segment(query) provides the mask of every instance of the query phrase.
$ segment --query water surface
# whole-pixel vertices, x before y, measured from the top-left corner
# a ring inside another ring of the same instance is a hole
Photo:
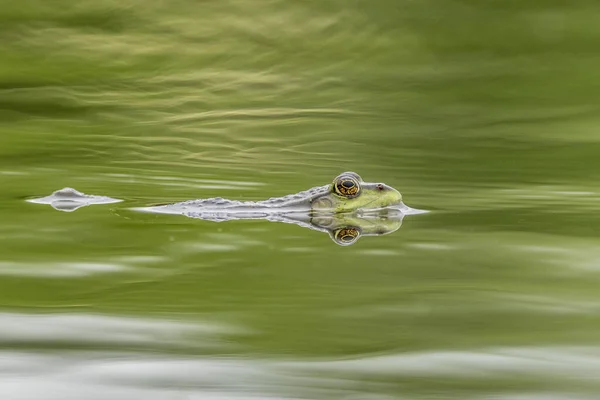
[[[600,139],[598,135],[600,8],[595,2],[370,1],[364,2],[236,1],[124,1],[6,3],[0,6],[0,360],[0,397],[12,400],[69,399],[351,399],[597,399],[600,362],[599,228]],[[387,183],[402,192],[407,205],[432,212],[404,218],[401,229],[390,235],[362,238],[353,246],[337,247],[325,234],[292,225],[257,220],[216,223],[177,216],[136,213],[128,208],[217,196],[240,200],[260,200],[323,185],[345,170],[357,171],[366,181]],[[86,206],[68,213],[24,200],[47,195],[64,187],[124,200],[120,203]]]

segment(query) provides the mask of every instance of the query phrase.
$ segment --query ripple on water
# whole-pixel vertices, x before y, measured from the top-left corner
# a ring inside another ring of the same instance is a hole
[[[122,256],[114,258],[115,261],[120,262],[135,264],[147,264],[158,263],[166,261],[167,259],[166,257],[158,256],[136,256],[132,255],[130,256]]]
[[[173,247],[177,252],[192,253],[206,253],[229,252],[239,251],[245,248],[256,246],[264,245],[265,243],[257,240],[251,239],[243,235],[222,233],[209,233],[196,241],[175,243]]]
[[[358,252],[363,255],[372,256],[383,256],[381,257],[390,256],[398,256],[402,254],[402,252],[401,251],[386,249],[365,249],[363,250],[358,251]]]
[[[189,253],[218,252],[230,252],[240,250],[242,246],[230,245],[232,244],[212,243],[188,243],[179,247]]]
[[[289,367],[306,369],[315,372],[320,371],[324,372],[329,371],[339,374],[384,375],[404,376],[455,377],[463,376],[472,379],[485,379],[489,377],[499,378],[501,374],[512,375],[516,373],[536,375],[542,374],[556,379],[579,380],[584,381],[597,377],[600,372],[600,347],[595,346],[565,347],[520,347],[486,348],[461,351],[430,351],[366,357],[345,360],[298,363],[290,363]]]
[[[103,274],[132,271],[135,268],[119,263],[100,263],[78,262],[48,263],[7,262],[0,262],[0,275],[15,276],[46,277],[46,278],[79,277],[84,277],[97,274]]]
[[[22,343],[63,342],[70,345],[104,345],[109,344],[125,346],[150,346],[154,348],[187,347],[198,347],[215,346],[220,344],[220,336],[236,333],[247,332],[240,328],[216,322],[186,322],[164,319],[137,318],[96,314],[68,314],[60,313],[36,314],[0,313],[0,342]]]
[[[29,174],[27,172],[17,171],[8,171],[4,170],[6,171],[0,171],[0,175],[13,176],[20,176]]]
[[[443,210],[494,210],[530,207],[551,207],[553,212],[592,211],[600,210],[600,193],[593,188],[579,186],[557,185],[516,185],[511,188],[487,188],[465,189],[459,198],[450,194],[439,208]],[[440,193],[437,193],[437,198],[440,198]]]
[[[86,181],[93,180],[104,181],[106,177],[110,178],[112,182],[125,183],[130,183],[134,180],[137,184],[153,186],[161,186],[185,188],[220,190],[228,190],[245,191],[254,190],[258,187],[266,185],[261,182],[224,180],[220,179],[200,179],[183,177],[163,176],[142,176],[130,174],[108,173],[100,177],[86,177],[81,179]]]
[[[128,400],[135,396],[148,400],[161,399],[296,399],[319,398],[368,399],[399,399],[416,397],[389,397],[385,394],[394,391],[394,382],[416,376],[440,379],[451,377],[465,378],[472,382],[481,381],[482,389],[470,399],[546,399],[547,387],[541,387],[542,392],[531,387],[520,393],[514,386],[502,391],[501,386],[489,387],[490,377],[511,379],[517,374],[525,378],[533,379],[543,377],[567,384],[582,384],[576,393],[553,391],[554,399],[586,399],[584,390],[593,391],[600,368],[600,351],[598,347],[564,348],[516,348],[510,348],[412,353],[375,357],[364,357],[351,360],[291,362],[248,358],[186,357],[128,352],[74,351],[60,354],[0,350],[0,397],[15,400],[72,400],[84,398],[88,400]],[[404,385],[399,393],[407,394]]]

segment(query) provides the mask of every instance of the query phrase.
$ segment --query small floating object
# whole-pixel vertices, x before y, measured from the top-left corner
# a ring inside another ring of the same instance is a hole
[[[56,210],[67,212],[71,212],[76,210],[81,207],[99,204],[108,204],[120,202],[123,200],[111,198],[106,196],[91,195],[85,194],[74,189],[67,187],[54,192],[50,195],[45,197],[34,199],[28,199],[27,201],[31,203],[51,205]]]

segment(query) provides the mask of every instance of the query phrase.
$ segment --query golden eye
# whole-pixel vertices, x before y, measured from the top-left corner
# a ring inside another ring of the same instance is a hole
[[[360,186],[357,180],[352,177],[347,176],[338,178],[334,184],[334,190],[338,195],[351,198],[352,197],[356,197],[360,192]]]
[[[334,233],[334,238],[335,242],[341,245],[349,245],[354,243],[358,238],[360,236],[360,232],[359,228],[353,227],[347,227],[336,230]]]

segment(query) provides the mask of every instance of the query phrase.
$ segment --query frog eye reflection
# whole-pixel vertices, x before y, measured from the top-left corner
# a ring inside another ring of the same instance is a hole
[[[360,186],[358,182],[354,177],[347,176],[338,178],[334,184],[334,189],[336,193],[341,196],[348,197],[354,197],[358,195],[360,191]]]
[[[360,232],[359,228],[353,227],[345,227],[335,231],[333,237],[335,242],[341,245],[348,245],[352,244],[359,238]]]

